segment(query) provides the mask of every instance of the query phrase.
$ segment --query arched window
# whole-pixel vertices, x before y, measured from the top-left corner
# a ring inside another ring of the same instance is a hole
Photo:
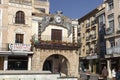
[[[16,11],[15,22],[15,23],[20,24],[25,24],[25,15],[23,11],[18,11],[17,13]]]

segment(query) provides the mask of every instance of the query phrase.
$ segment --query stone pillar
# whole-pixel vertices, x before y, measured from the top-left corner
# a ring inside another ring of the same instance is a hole
[[[8,68],[8,56],[4,56],[4,71],[8,69],[7,66]]]
[[[42,60],[41,58],[40,60],[40,56],[41,50],[39,49],[35,49],[34,47],[33,51],[34,49],[34,55],[32,57],[32,70],[39,71],[43,70],[42,69],[42,65],[41,65],[43,61]]]
[[[92,72],[92,67],[93,63],[92,65],[92,60],[89,60],[89,71]]]
[[[32,60],[31,56],[28,56],[28,70],[31,70],[31,64]]]
[[[110,79],[112,75],[111,74],[111,61],[109,60],[107,60],[107,68],[108,72],[108,76]]]
[[[96,59],[93,64],[93,73],[96,73]]]

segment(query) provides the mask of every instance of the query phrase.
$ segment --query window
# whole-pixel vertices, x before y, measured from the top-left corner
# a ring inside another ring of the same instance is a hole
[[[111,47],[114,47],[115,45],[115,40],[113,39],[108,40],[110,41]]]
[[[15,43],[23,43],[24,35],[25,34],[16,34],[16,38]]]
[[[108,18],[109,28],[113,28],[114,26],[114,14],[113,13],[109,15],[108,14]]]
[[[114,8],[113,0],[108,0],[108,10],[110,10]]]
[[[86,22],[86,27],[90,27],[90,19],[87,19]]]
[[[114,18],[114,14],[113,13],[108,15],[108,19],[113,19]]]
[[[105,15],[103,14],[101,15],[100,15],[98,19],[99,21],[99,27],[100,27],[104,26],[102,25],[105,24]]]
[[[62,40],[62,30],[54,29],[52,29],[51,36],[51,40],[58,40],[58,41]]]
[[[20,11],[19,10],[16,14],[15,21],[15,23],[20,24],[25,24],[25,17],[24,12]]]
[[[109,28],[113,28],[114,26],[114,20],[110,20],[112,21],[109,21]]]
[[[8,70],[27,70],[28,64],[28,57],[20,56],[22,57],[18,56],[20,57],[16,56],[9,56],[8,59]]]

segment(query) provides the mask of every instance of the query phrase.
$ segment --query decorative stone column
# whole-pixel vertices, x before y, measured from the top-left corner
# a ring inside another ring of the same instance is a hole
[[[112,75],[111,74],[111,61],[109,60],[107,60],[107,68],[108,72],[108,76],[110,79]]]
[[[8,56],[4,56],[4,71],[8,69]]]

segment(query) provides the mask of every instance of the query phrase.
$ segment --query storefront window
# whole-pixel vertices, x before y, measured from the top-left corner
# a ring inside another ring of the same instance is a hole
[[[8,60],[8,70],[27,70],[28,64],[28,58],[26,57],[9,57]]]

